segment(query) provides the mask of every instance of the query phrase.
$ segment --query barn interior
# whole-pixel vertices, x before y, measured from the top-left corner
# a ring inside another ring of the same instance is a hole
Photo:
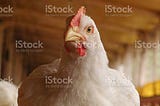
[[[0,3],[0,79],[7,79],[11,78],[16,85],[19,85],[37,66],[51,62],[56,59],[61,57],[61,53],[63,46],[64,33],[66,25],[66,21],[67,17],[74,15],[80,6],[85,6],[87,10],[87,15],[93,18],[97,26],[101,36],[102,41],[106,50],[109,60],[109,66],[113,68],[124,72],[127,77],[131,79],[136,86],[139,93],[141,97],[141,106],[160,106],[160,38],[160,0],[93,0],[43,0],[39,1],[33,0],[30,1],[26,0],[1,0]],[[26,42],[30,43],[39,42],[43,43],[43,47],[26,49],[26,48],[17,47],[17,42]],[[49,6],[53,6],[60,7],[70,7],[74,11],[70,11],[62,13],[53,13],[54,9],[51,13]],[[119,9],[115,11],[110,12],[110,8],[106,6],[111,6]],[[4,7],[10,8],[10,11],[4,12]],[[120,12],[125,8],[131,9],[126,12]]]

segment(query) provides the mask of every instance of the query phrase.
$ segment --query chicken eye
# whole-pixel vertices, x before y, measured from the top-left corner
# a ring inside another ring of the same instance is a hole
[[[87,34],[92,34],[94,31],[94,27],[92,26],[88,26],[86,29]]]

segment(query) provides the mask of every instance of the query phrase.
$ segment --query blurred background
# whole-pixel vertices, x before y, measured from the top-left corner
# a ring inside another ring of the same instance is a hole
[[[104,44],[110,62],[109,63],[110,67],[123,71],[127,77],[133,81],[137,88],[141,97],[141,106],[160,106],[160,36],[160,0],[91,0],[39,0],[41,1],[33,0],[0,0],[0,78],[13,81],[17,85],[21,83],[29,74],[33,69],[42,64],[45,64],[50,62],[57,58],[61,58],[61,51],[63,47],[63,35],[65,30],[66,22],[66,18],[73,15],[83,4],[87,9],[87,14],[94,19],[101,35],[102,40]],[[36,43],[36,46],[31,46]],[[29,45],[26,47],[23,45]]]

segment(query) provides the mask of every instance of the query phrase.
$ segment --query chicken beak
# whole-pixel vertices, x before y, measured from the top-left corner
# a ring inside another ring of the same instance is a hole
[[[81,34],[77,32],[78,27],[70,27],[67,32],[65,39],[66,42],[71,41],[84,41],[85,39],[85,37],[81,35]]]

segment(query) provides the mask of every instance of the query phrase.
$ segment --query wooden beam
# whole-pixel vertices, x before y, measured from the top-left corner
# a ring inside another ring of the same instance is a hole
[[[108,42],[106,46],[105,44],[104,46],[106,49],[106,51],[110,51],[115,52],[120,54],[124,54],[125,53],[125,49],[123,45],[121,44]]]
[[[13,28],[9,28],[11,29],[4,29],[3,33],[4,31],[4,41],[3,45],[4,43],[3,47],[3,51],[2,54],[3,52],[2,61],[2,78],[5,78],[10,76],[12,79],[13,75],[12,77],[12,72],[14,68],[13,64],[14,62],[15,55],[13,45],[14,45],[13,40]]]
[[[65,22],[66,18],[64,17],[51,17],[47,16],[43,13],[32,11],[34,10],[18,8],[17,7],[16,12],[15,21],[19,21],[28,23],[32,23],[32,24],[41,26],[50,27],[55,27],[55,26],[59,28],[64,28],[66,24]],[[27,14],[25,13],[29,13],[29,15]]]
[[[144,9],[153,11],[158,12],[160,11],[160,5],[159,7],[160,1],[158,0],[139,0],[135,2],[136,1],[130,0],[113,0],[112,2],[120,4],[127,4],[132,5],[138,8],[143,8]],[[111,0],[107,0],[109,1]]]
[[[156,12],[150,11],[148,11],[144,9],[135,7],[131,5],[133,8],[133,13],[131,15],[127,16],[106,16],[105,13],[105,6],[106,4],[110,4],[114,6],[119,6],[123,7],[127,5],[128,4],[123,4],[122,2],[118,2],[118,3],[113,2],[114,0],[111,1],[111,0],[104,2],[106,1],[101,1],[93,2],[89,0],[88,3],[91,4],[87,6],[88,10],[88,14],[95,19],[96,23],[101,24],[105,23],[105,24],[109,26],[113,24],[123,27],[132,29],[143,30],[147,31],[150,30],[154,29],[158,24],[159,26],[160,19]],[[134,3],[138,3],[132,0],[131,0],[129,1],[133,1]],[[96,16],[97,13],[99,17]],[[155,4],[159,6],[159,5],[155,3]],[[93,10],[93,8],[97,8]],[[149,1],[153,2],[151,0]],[[126,0],[121,0],[124,1]],[[119,0],[115,0],[117,1]],[[149,3],[148,5],[150,5]]]
[[[115,26],[104,26],[101,32],[102,41],[103,41],[106,46],[107,44],[107,42],[112,42],[117,43],[128,44],[132,45],[135,41],[136,40],[138,40],[139,39],[138,34],[139,33],[135,30],[129,30]]]
[[[75,1],[72,1],[71,4],[73,4],[74,8],[73,6],[74,10],[75,10],[80,7],[80,4],[83,4],[86,4],[87,10],[87,14],[91,16],[96,22],[98,24],[106,23],[106,25],[115,24],[119,25],[123,27],[126,27],[134,29],[147,30],[151,30],[156,26],[159,24],[159,18],[157,14],[156,16],[156,13],[149,11],[144,10],[143,8],[138,8],[131,4],[141,4],[143,3],[147,6],[145,7],[150,7],[150,5],[154,5],[152,7],[156,8],[160,8],[158,4],[160,2],[156,0],[155,0],[152,2],[151,0],[147,0],[147,2],[142,1],[138,1],[138,3],[131,0],[126,0],[121,0],[121,2],[116,2],[120,0],[112,1],[106,1],[108,2],[102,1],[97,1],[93,2],[90,0],[88,1],[82,2],[78,1],[81,3],[79,4]],[[45,4],[46,4],[49,2],[41,2],[44,4],[40,5],[37,5],[37,3],[33,3],[31,7],[31,3],[28,3],[28,1],[25,1],[21,3],[17,3],[20,5],[16,8],[15,16],[16,16],[15,20],[17,21],[20,20],[24,22],[32,23],[36,25],[52,27],[57,26],[55,27],[64,28],[65,26],[65,21],[66,17],[59,17],[45,16],[44,10]],[[104,8],[107,3],[117,6],[121,5],[122,6],[126,6],[126,4],[130,4],[134,8],[133,13],[129,16],[124,17],[119,16],[113,17],[115,16],[105,16],[105,13]],[[56,3],[58,5],[62,4],[56,1],[53,1],[48,4],[52,4]],[[97,14],[101,17],[97,17],[96,15]],[[27,14],[25,13],[29,13],[29,15]],[[67,5],[67,2],[63,2],[66,3]],[[27,2],[26,4],[24,3]],[[23,8],[21,7],[24,6]],[[34,12],[33,10],[34,8]]]
[[[65,29],[57,28],[56,26],[52,28],[43,26],[41,26],[30,24],[23,22],[19,21],[21,22],[16,23],[15,25],[15,29],[17,32],[17,39],[19,36],[19,38],[23,37],[21,38],[26,37],[30,38],[35,37],[45,39],[45,38],[52,39],[62,39],[64,36]],[[21,36],[22,33],[24,36]]]
[[[4,40],[3,35],[4,37],[3,33],[3,29],[1,28],[0,28],[0,79],[1,77],[2,64],[2,59],[3,47],[3,38]]]

